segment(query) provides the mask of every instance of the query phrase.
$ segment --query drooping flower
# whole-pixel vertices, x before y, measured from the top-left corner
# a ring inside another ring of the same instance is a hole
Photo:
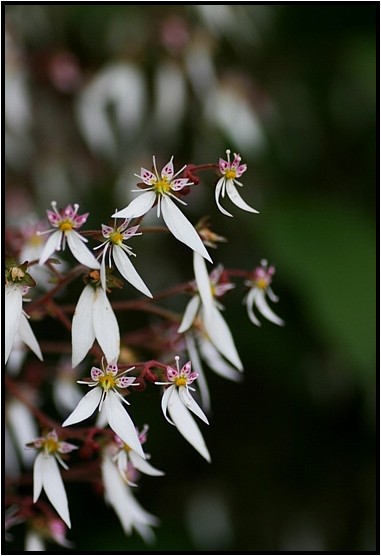
[[[133,495],[131,488],[122,477],[117,466],[110,455],[105,452],[102,458],[101,469],[104,488],[104,493],[105,499],[113,508],[118,517],[126,535],[131,535],[134,529],[136,530],[146,543],[152,543],[156,539],[151,527],[158,525],[158,519],[153,515],[144,510]]]
[[[127,207],[115,213],[113,217],[129,219],[142,216],[148,212],[154,205],[157,201],[157,217],[162,213],[164,221],[171,232],[178,240],[197,252],[211,262],[211,259],[196,230],[172,200],[172,198],[185,205],[186,203],[173,194],[193,184],[188,178],[176,178],[186,167],[181,168],[176,174],[174,173],[173,158],[166,164],[159,175],[156,165],[155,157],[153,157],[153,164],[155,173],[141,167],[141,174],[135,176],[141,179],[146,186],[143,193],[129,203]]]
[[[142,234],[137,232],[139,226],[135,226],[128,229],[129,219],[126,219],[118,228],[115,223],[114,228],[102,224],[102,234],[106,241],[93,249],[103,248],[100,273],[102,287],[106,290],[106,265],[105,261],[107,252],[109,253],[109,267],[111,267],[111,254],[117,268],[122,276],[137,289],[149,297],[153,298],[151,293],[135,269],[130,260],[129,256],[135,256],[131,248],[122,242],[134,236]]]
[[[98,342],[108,362],[118,358],[120,350],[120,335],[118,323],[109,300],[105,291],[100,285],[98,271],[94,271],[90,274],[91,282],[85,286],[78,300],[73,317],[72,324],[72,366],[75,367],[83,360],[92,346],[95,339]]]
[[[40,256],[39,263],[41,265],[45,263],[51,256],[56,251],[64,250],[67,243],[74,257],[82,264],[90,268],[99,269],[100,267],[99,263],[89,249],[84,245],[88,240],[76,231],[86,222],[89,213],[78,215],[77,213],[79,208],[79,204],[69,205],[64,209],[57,211],[57,203],[54,201],[51,203],[53,210],[47,210],[47,216],[49,221],[53,228],[44,232],[40,232],[40,235],[53,232],[47,241]]]
[[[252,274],[252,278],[245,281],[245,285],[249,286],[250,289],[243,301],[246,305],[249,318],[257,327],[262,325],[255,315],[253,309],[254,305],[262,315],[268,320],[276,324],[281,326],[285,324],[283,320],[275,314],[269,306],[266,299],[266,295],[274,302],[278,302],[278,298],[274,293],[270,285],[275,271],[275,266],[268,266],[267,260],[263,259],[261,261],[261,265],[255,268]]]
[[[97,408],[101,411],[103,407],[104,409],[107,421],[112,430],[133,450],[144,459],[146,459],[133,422],[128,413],[123,408],[122,401],[129,406],[129,402],[119,393],[117,389],[124,389],[129,387],[138,385],[135,381],[135,377],[125,377],[124,374],[134,369],[134,366],[119,373],[116,361],[113,361],[105,367],[102,359],[102,369],[95,367],[91,368],[91,378],[81,381],[76,382],[87,385],[92,389],[79,402],[74,410],[64,422],[62,426],[69,426],[84,420],[91,416]]]
[[[59,441],[56,431],[52,430],[44,436],[36,438],[26,446],[40,450],[35,460],[33,474],[34,493],[33,494],[33,502],[37,501],[43,489],[54,508],[70,529],[71,525],[67,498],[64,486],[59,470],[57,460],[64,469],[69,469],[60,454],[66,454],[78,448],[74,445],[66,442]]]
[[[28,321],[28,316],[22,308],[23,297],[35,283],[31,276],[26,272],[27,266],[27,262],[21,265],[13,264],[13,259],[7,259],[5,294],[5,363],[7,362],[16,338],[20,338],[36,355],[41,360],[43,360],[42,354],[36,338]]]
[[[180,370],[179,365],[179,357],[175,356],[177,369],[167,365],[166,373],[167,381],[161,382],[158,381],[154,383],[158,385],[169,386],[164,391],[162,398],[161,405],[164,416],[169,423],[175,426],[186,440],[209,462],[211,461],[210,455],[200,431],[190,412],[192,412],[208,425],[209,423],[207,417],[191,395],[190,391],[195,389],[190,386],[198,377],[198,373],[191,370],[191,363],[189,360]]]
[[[247,164],[241,164],[241,158],[239,154],[234,153],[234,158],[231,163],[230,158],[231,150],[226,150],[227,160],[220,158],[219,161],[219,169],[222,175],[216,184],[215,195],[216,204],[221,212],[226,215],[232,217],[233,215],[231,214],[222,207],[219,200],[221,195],[224,199],[226,192],[230,199],[235,205],[243,210],[253,213],[258,213],[258,211],[248,205],[241,197],[237,190],[236,185],[242,187],[242,183],[239,182],[237,178],[240,178],[247,168]]]
[[[115,446],[116,452],[112,459],[116,463],[122,478],[131,486],[137,486],[134,482],[134,475],[136,475],[136,471],[152,476],[160,476],[164,475],[164,472],[152,466],[147,460],[148,454],[145,453],[146,460],[141,457],[141,456],[131,449],[131,447],[120,439],[119,436],[115,435]],[[148,427],[147,424],[139,434],[138,432],[138,437],[141,444],[145,442]]]

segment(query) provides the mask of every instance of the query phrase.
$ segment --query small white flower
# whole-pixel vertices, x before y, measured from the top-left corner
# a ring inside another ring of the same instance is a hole
[[[135,226],[127,229],[129,221],[127,218],[118,228],[114,224],[114,228],[102,224],[102,234],[106,241],[93,249],[103,248],[100,274],[102,287],[106,290],[106,268],[105,261],[107,252],[109,252],[109,267],[111,267],[111,253],[115,264],[121,275],[131,284],[137,289],[149,297],[153,298],[151,293],[133,266],[129,258],[131,256],[136,256],[129,247],[122,242],[141,233],[137,233],[139,226]]]
[[[129,445],[124,442],[116,435],[115,438],[115,446],[117,451],[113,457],[113,461],[116,463],[122,478],[131,486],[136,486],[136,485],[131,478],[136,474],[136,470],[151,476],[160,476],[164,475],[164,472],[152,466],[147,460],[148,455],[145,453],[146,459],[143,459],[140,455],[133,451]],[[148,429],[148,426],[145,426],[140,434],[138,432],[139,441],[143,444],[145,440]]]
[[[59,470],[57,460],[64,469],[68,469],[68,467],[62,459],[60,454],[67,454],[78,447],[74,445],[66,442],[59,441],[56,431],[54,429],[45,436],[37,438],[26,446],[36,448],[39,452],[35,460],[33,474],[34,491],[33,496],[33,501],[35,504],[43,488],[47,496],[51,503],[68,527],[71,527],[67,498],[64,486]]]
[[[53,211],[47,209],[47,214],[49,221],[54,228],[40,233],[40,235],[53,232],[47,241],[40,256],[39,263],[41,265],[45,263],[51,256],[56,251],[64,250],[67,242],[70,249],[74,257],[82,264],[90,268],[99,269],[100,267],[99,263],[91,252],[84,244],[87,240],[76,231],[87,221],[88,213],[81,215],[77,215],[79,204],[69,205],[60,211],[57,210],[57,202],[51,202]]]
[[[135,176],[141,179],[146,186],[145,190],[125,208],[115,213],[113,217],[129,219],[142,216],[148,212],[154,205],[157,200],[157,217],[162,212],[163,218],[167,226],[171,232],[178,240],[197,252],[211,262],[211,259],[196,230],[172,200],[172,198],[185,205],[187,204],[177,197],[174,193],[180,191],[185,187],[193,185],[193,182],[189,182],[188,178],[179,178],[175,179],[186,167],[181,168],[175,175],[172,157],[162,170],[160,176],[157,170],[155,158],[153,156],[153,164],[155,173],[141,167],[141,174]]]
[[[242,183],[237,180],[247,169],[247,164],[241,164],[241,156],[235,153],[233,161],[230,163],[230,150],[226,150],[227,157],[227,161],[221,158],[219,160],[219,168],[222,176],[217,182],[215,190],[215,198],[217,206],[222,213],[228,216],[232,217],[232,215],[222,207],[219,201],[220,196],[225,197],[226,192],[230,199],[235,205],[243,210],[254,213],[258,213],[258,211],[251,207],[242,199],[235,186],[237,185],[242,187]]]
[[[104,493],[105,499],[113,508],[118,517],[126,535],[131,535],[134,528],[138,532],[145,542],[151,543],[156,539],[151,527],[158,525],[158,519],[154,516],[142,508],[133,495],[130,487],[122,478],[116,465],[108,455],[105,453],[102,459],[101,469],[104,488]]]
[[[135,382],[135,377],[127,377],[121,376],[135,368],[133,367],[119,373],[115,361],[108,364],[105,369],[102,361],[103,370],[96,367],[91,367],[91,378],[83,381],[77,381],[78,383],[88,385],[91,389],[80,401],[74,410],[64,422],[62,426],[69,426],[84,420],[91,416],[98,407],[100,412],[103,406],[107,421],[112,430],[133,450],[145,460],[145,457],[133,422],[128,413],[123,408],[122,401],[129,406],[129,402],[117,391],[117,388],[125,389],[130,386],[138,386]]]
[[[179,364],[179,356],[175,357],[177,369],[167,365],[166,373],[168,381],[162,382],[155,382],[155,384],[167,386],[162,397],[161,405],[164,416],[169,423],[175,426],[188,442],[209,462],[211,461],[210,455],[200,431],[190,412],[192,412],[208,425],[209,423],[207,417],[191,395],[189,390],[195,390],[189,385],[199,377],[198,372],[191,372],[191,363],[189,360],[180,371]],[[170,418],[166,414],[169,413]]]
[[[261,326],[260,322],[254,314],[253,307],[255,305],[259,312],[268,320],[276,324],[281,326],[285,324],[283,320],[274,313],[267,304],[266,295],[274,302],[278,302],[278,297],[274,294],[270,285],[272,281],[272,277],[276,271],[274,266],[269,267],[267,262],[264,258],[261,262],[261,266],[258,266],[254,271],[251,279],[245,281],[245,285],[249,286],[250,289],[243,301],[246,305],[249,318],[256,326]]]
[[[78,300],[73,317],[72,324],[72,366],[75,367],[83,360],[92,346],[96,339],[105,355],[107,361],[111,361],[119,357],[120,347],[120,335],[118,323],[107,295],[103,288],[92,283],[85,286]]]
[[[22,298],[27,289],[22,284],[18,284],[14,282],[8,282],[5,286],[5,363],[7,362],[16,338],[20,338],[35,354],[40,360],[44,360],[37,340],[28,321],[28,317],[22,308]]]

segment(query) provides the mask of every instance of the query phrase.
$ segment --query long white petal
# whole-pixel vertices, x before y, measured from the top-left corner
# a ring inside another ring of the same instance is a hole
[[[63,423],[62,426],[69,426],[84,420],[91,416],[99,405],[102,395],[102,388],[97,386],[91,389],[80,401],[74,410]]]
[[[220,198],[221,191],[224,185],[225,178],[221,178],[217,183],[216,185],[215,192],[215,199],[218,209],[225,215],[230,217],[234,216],[222,207],[219,201],[219,196]]]
[[[25,535],[25,540],[24,544],[26,552],[44,552],[46,549],[45,544],[42,538],[38,533],[33,530],[28,529]]]
[[[72,320],[72,368],[76,367],[84,358],[93,344],[95,339],[95,333],[93,325],[92,307],[95,293],[91,285],[86,285],[78,300]]]
[[[200,237],[193,226],[171,199],[166,194],[162,198],[161,207],[164,220],[171,233],[180,241],[204,257],[209,261],[212,262],[212,261]]]
[[[20,319],[18,332],[22,341],[30,348],[41,361],[43,361],[43,358],[40,347],[27,318],[24,313],[22,313]]]
[[[223,377],[237,382],[242,380],[242,374],[238,371],[232,366],[225,361],[218,351],[211,342],[204,338],[200,338],[199,342],[199,346],[200,352],[204,360],[211,369],[218,374]]]
[[[181,386],[178,391],[179,391],[179,395],[181,400],[186,406],[186,407],[207,424],[210,424],[206,416],[195,400],[193,398],[188,390],[183,386]]]
[[[205,327],[206,331],[212,342],[221,354],[240,371],[243,371],[243,366],[234,343],[233,337],[227,324],[219,311],[215,306],[213,309],[210,318],[204,320]]]
[[[39,261],[39,265],[43,265],[51,256],[56,250],[60,250],[61,240],[63,232],[58,230],[52,233],[45,244],[41,253]]]
[[[160,476],[164,475],[164,472],[154,467],[146,460],[142,459],[139,455],[132,451],[128,454],[134,467],[143,473],[152,476]]]
[[[98,287],[94,295],[94,300],[92,308],[92,317],[95,336],[108,362],[119,357],[120,347],[120,334],[117,320],[110,303],[105,292],[102,288]]]
[[[39,497],[42,489],[43,481],[43,465],[42,461],[45,457],[41,451],[40,453],[38,453],[34,463],[33,472],[33,502],[35,503]]]
[[[211,461],[210,455],[200,431],[189,410],[185,407],[180,398],[177,390],[174,390],[168,405],[168,411],[174,423],[178,430],[187,441],[209,462]]]
[[[165,389],[161,401],[161,408],[164,416],[167,421],[171,424],[175,426],[175,425],[169,418],[167,414],[168,410],[168,406],[169,402],[174,390],[176,389],[176,385],[172,385]]]
[[[127,281],[144,294],[151,298],[153,297],[151,293],[136,270],[131,262],[129,257],[121,247],[115,245],[113,248],[113,258],[116,266],[120,273]]]
[[[122,403],[118,395],[111,390],[109,390],[104,401],[104,405],[109,425],[124,443],[128,444],[132,450],[133,450],[145,460],[145,455],[138,437],[134,423],[129,415],[122,405]]]
[[[268,320],[276,324],[281,326],[285,324],[283,320],[274,313],[269,307],[265,298],[265,290],[258,290],[255,298],[255,302],[258,309],[261,314]]]
[[[120,218],[130,218],[139,217],[147,213],[151,209],[154,204],[156,197],[156,193],[153,191],[147,191],[142,193],[137,197],[130,202],[128,206],[120,211],[115,212],[111,217]]]
[[[227,180],[226,188],[227,192],[228,195],[231,201],[238,207],[243,210],[253,213],[258,213],[258,211],[253,208],[246,203],[242,198],[238,192],[232,180]]]
[[[60,516],[70,529],[71,525],[68,504],[65,488],[62,479],[57,461],[54,456],[50,456],[42,458],[42,473],[43,487],[49,500]]]
[[[10,284],[5,286],[5,300],[4,298],[5,316],[4,331],[5,335],[4,339],[5,347],[5,364],[9,357],[17,331],[18,331],[20,319],[22,312],[22,288],[19,286],[14,286]]]
[[[128,510],[128,499],[126,493],[127,486],[120,475],[117,466],[107,457],[103,457],[101,465],[102,476],[104,488],[104,493],[106,501],[112,506],[118,517],[124,530],[125,534],[131,534],[132,530],[132,520],[130,512]]]
[[[185,334],[185,339],[188,353],[193,367],[199,374],[197,381],[199,389],[202,405],[206,412],[210,412],[211,408],[211,403],[209,390],[204,371],[202,365],[201,360],[199,356],[194,337],[192,333],[187,333],[189,334]]]
[[[244,299],[245,304],[246,302],[247,311],[250,321],[257,326],[261,326],[261,322],[258,319],[254,313],[253,307],[256,295],[257,290],[255,288],[251,288],[248,293]]]
[[[86,246],[84,242],[82,237],[74,230],[66,234],[67,243],[74,257],[82,264],[90,268],[95,269],[100,269],[100,264],[91,252]]]
[[[201,298],[203,305],[204,311],[206,316],[209,316],[212,310],[213,304],[214,306],[213,298],[209,276],[206,266],[205,259],[198,254],[199,253],[194,252],[193,257],[193,264],[196,282],[199,294]]]
[[[192,325],[197,315],[200,305],[200,298],[198,295],[194,295],[188,303],[185,310],[182,321],[178,329],[178,333],[182,333],[189,329]]]

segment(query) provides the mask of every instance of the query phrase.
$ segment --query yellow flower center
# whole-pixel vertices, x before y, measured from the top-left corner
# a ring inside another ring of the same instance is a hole
[[[64,232],[69,231],[71,231],[73,228],[72,222],[65,220],[59,226],[60,230]]]
[[[120,232],[114,231],[110,236],[110,241],[113,243],[117,245],[121,245],[123,242],[123,236]]]
[[[228,179],[235,179],[236,177],[236,171],[231,169],[229,170],[225,173],[225,177]]]
[[[175,383],[177,387],[184,386],[186,386],[187,382],[185,378],[183,377],[178,377],[180,378],[176,378]]]
[[[157,193],[164,194],[168,193],[170,190],[171,189],[170,184],[167,179],[162,179],[154,184],[154,186],[156,190]]]
[[[99,383],[106,392],[111,388],[115,387],[116,381],[114,377],[114,376],[107,374],[100,376],[98,380]]]
[[[58,449],[58,442],[53,438],[48,438],[43,441],[43,447],[45,452],[49,454],[55,453]]]
[[[256,282],[255,281],[257,287],[261,289],[265,289],[268,285],[268,280],[265,278],[259,278],[261,279],[257,279]]]
[[[13,267],[11,268],[10,269],[10,274],[13,281],[20,280],[21,280],[24,278],[25,274],[19,267]]]

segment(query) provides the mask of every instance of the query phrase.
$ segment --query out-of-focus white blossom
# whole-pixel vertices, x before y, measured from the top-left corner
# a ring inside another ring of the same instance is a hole
[[[120,211],[118,211],[112,216],[118,218],[136,218],[144,215],[157,203],[157,217],[162,213],[164,221],[171,232],[177,239],[208,260],[212,262],[210,257],[200,237],[192,225],[172,200],[172,198],[185,205],[187,204],[173,194],[193,184],[188,178],[176,178],[186,167],[181,168],[176,174],[174,173],[173,158],[166,164],[159,175],[156,165],[155,157],[153,157],[153,164],[155,173],[141,167],[141,174],[135,176],[142,180],[146,187],[143,192],[137,190],[141,194],[136,198],[130,202],[128,206]]]
[[[272,281],[272,277],[275,272],[275,267],[273,266],[268,267],[268,262],[264,259],[261,260],[261,265],[254,269],[251,279],[245,281],[245,285],[249,286],[250,289],[243,301],[246,305],[249,318],[256,326],[261,326],[261,324],[254,313],[253,308],[255,306],[262,316],[273,323],[281,326],[285,324],[283,320],[275,314],[269,306],[266,299],[266,295],[274,302],[278,302],[278,298],[274,293],[270,285]]]

